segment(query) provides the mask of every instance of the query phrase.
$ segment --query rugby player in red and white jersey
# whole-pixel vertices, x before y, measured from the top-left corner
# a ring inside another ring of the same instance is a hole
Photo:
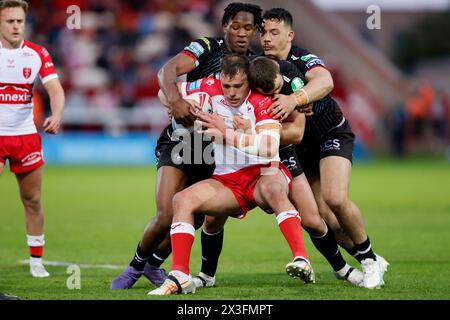
[[[61,119],[64,107],[64,92],[59,81],[51,58],[46,49],[24,39],[25,21],[28,10],[28,2],[21,0],[1,0],[0,5],[0,175],[8,159],[11,170],[16,175],[19,187],[21,199],[25,209],[27,240],[30,252],[30,272],[33,277],[45,277],[49,276],[42,263],[43,247],[45,243],[44,236],[44,216],[41,204],[41,188],[42,174],[41,167],[44,163],[40,136],[37,131],[33,118],[33,86],[35,79],[39,76],[50,98],[52,115],[43,122],[44,131],[51,134],[55,134],[59,131]]]
[[[216,167],[212,178],[200,181],[176,194],[173,200],[174,216],[170,232],[173,252],[172,269],[164,283],[158,288],[148,293],[150,295],[168,295],[178,293],[194,293],[196,288],[189,271],[190,254],[195,235],[194,220],[195,214],[203,214],[225,219],[230,216],[243,218],[247,212],[257,206],[274,212],[279,226],[291,249],[293,260],[286,267],[287,272],[301,278],[307,282],[314,282],[314,273],[308,260],[302,237],[302,230],[298,212],[288,198],[289,185],[291,178],[289,171],[281,162],[278,154],[281,126],[279,122],[268,115],[267,109],[272,103],[271,98],[250,91],[247,77],[249,62],[246,57],[236,54],[232,54],[223,58],[221,65],[220,81],[212,77],[199,80],[193,83],[182,83],[180,90],[184,97],[195,92],[205,92],[210,96],[215,114],[198,113],[205,135],[214,137],[214,157]],[[251,134],[233,130],[233,118],[237,115],[250,119],[252,126]]]

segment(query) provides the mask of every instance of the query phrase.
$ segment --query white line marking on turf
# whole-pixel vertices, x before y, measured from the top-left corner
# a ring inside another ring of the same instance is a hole
[[[124,266],[108,264],[81,264],[72,262],[49,261],[43,260],[43,264],[47,266],[66,267],[73,265],[77,265],[81,268],[88,268],[107,269],[122,269],[126,267]],[[29,264],[29,260],[20,260],[19,263],[23,265],[27,265]]]

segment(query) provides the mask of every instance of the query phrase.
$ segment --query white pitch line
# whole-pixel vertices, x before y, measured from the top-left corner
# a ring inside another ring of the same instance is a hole
[[[43,260],[43,264],[47,266],[66,267],[73,265],[77,265],[81,268],[87,268],[108,269],[123,269],[126,267],[124,266],[108,264],[81,264],[73,262],[69,262],[51,261]],[[19,263],[23,265],[27,265],[29,264],[29,260],[20,260]]]

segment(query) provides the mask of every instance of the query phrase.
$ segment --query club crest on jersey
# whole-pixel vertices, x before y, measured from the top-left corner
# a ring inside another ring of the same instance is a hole
[[[31,77],[32,69],[29,67],[24,67],[23,70],[23,75],[25,79],[27,79]]]
[[[212,86],[214,84],[215,80],[216,79],[210,78],[205,81],[205,82],[208,86]]]

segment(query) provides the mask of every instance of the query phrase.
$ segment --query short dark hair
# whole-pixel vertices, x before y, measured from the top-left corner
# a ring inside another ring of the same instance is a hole
[[[251,88],[254,90],[260,89],[264,92],[272,92],[275,88],[275,82],[276,78],[279,73],[279,65],[276,63],[274,63],[274,60],[264,56],[260,56],[252,60],[249,67],[248,78]]]
[[[4,10],[4,9],[11,8],[21,7],[24,11],[26,15],[28,12],[29,6],[27,2],[23,0],[1,0],[0,3],[0,12]]]
[[[290,12],[282,8],[273,8],[268,10],[264,13],[263,18],[265,20],[276,20],[282,22],[283,22],[287,25],[292,28],[293,26],[293,20],[292,16]]]
[[[232,2],[225,8],[222,20],[222,26],[224,26],[240,12],[247,12],[253,15],[254,19],[254,24],[260,31],[262,24],[262,10],[260,6],[248,3]]]
[[[221,63],[221,67],[220,69],[223,74],[231,78],[235,76],[240,72],[244,73],[244,74],[248,75],[249,69],[249,61],[247,57],[239,54],[234,53],[226,55],[222,60]]]

